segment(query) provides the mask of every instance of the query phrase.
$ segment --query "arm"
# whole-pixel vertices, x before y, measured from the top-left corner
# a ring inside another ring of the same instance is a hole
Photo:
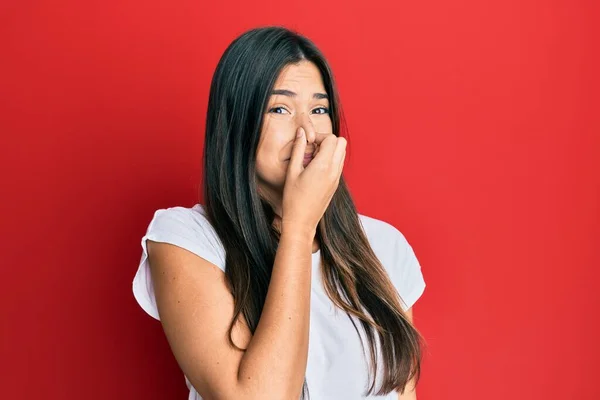
[[[207,400],[234,399],[238,400],[263,399],[297,399],[300,395],[307,366],[310,312],[312,246],[317,227],[340,181],[345,156],[346,140],[329,133],[317,134],[309,121],[298,129],[287,169],[280,213],[281,223],[280,236],[265,301],[254,335],[250,332],[241,315],[232,333],[234,344],[247,350],[241,352],[229,344],[227,333],[234,310],[234,299],[227,287],[225,275],[218,267],[188,251],[169,244],[148,241],[148,253],[156,300],[161,322],[171,349],[180,367],[194,387]],[[304,157],[307,140],[319,145],[319,152],[305,168]]]
[[[228,327],[234,311],[233,297],[227,288],[224,273],[213,264],[182,248],[166,243],[148,241],[149,260],[157,304],[166,338],[180,367],[197,391],[207,400],[224,399],[287,399],[299,397],[304,379],[307,359],[308,347],[312,239],[298,235],[291,236],[282,234],[276,256],[267,296],[259,323],[253,337],[241,315],[232,333],[233,340],[236,345],[247,349],[244,353],[230,346],[227,335]]]
[[[414,386],[414,379],[407,384],[405,392],[402,394],[398,394],[398,399],[401,400],[417,400],[416,392],[416,388]],[[412,324],[413,320],[413,311],[411,306],[406,312],[406,314],[411,322]]]

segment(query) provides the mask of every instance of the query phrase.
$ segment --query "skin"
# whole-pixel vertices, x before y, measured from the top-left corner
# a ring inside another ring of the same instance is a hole
[[[268,111],[265,120],[259,148],[259,190],[271,203],[279,216],[275,222],[282,232],[267,296],[258,326],[253,335],[241,315],[232,333],[233,342],[246,350],[240,351],[230,346],[226,338],[230,320],[234,311],[234,300],[229,290],[224,273],[215,265],[187,250],[169,243],[148,241],[149,261],[161,323],[172,351],[180,367],[193,385],[205,399],[278,400],[298,397],[304,378],[307,362],[311,286],[310,249],[313,244],[316,226],[337,187],[345,153],[345,139],[332,136],[330,119],[316,111],[316,104],[327,100],[310,98],[318,85],[310,65],[300,65],[298,69],[290,67],[279,81],[298,91],[294,102],[289,95],[271,102],[286,102],[287,110]],[[310,164],[302,163],[305,152],[316,155]],[[308,94],[304,85],[310,82]],[[294,140],[294,132],[302,133]],[[283,210],[294,210],[284,215]]]
[[[312,62],[303,61],[298,64],[292,64],[283,69],[275,83],[273,93],[269,100],[258,146],[256,163],[259,192],[263,198],[271,204],[276,215],[274,223],[274,227],[281,228],[283,209],[282,205],[288,167],[298,127],[303,127],[305,131],[306,141],[305,155],[317,156],[321,143],[329,136],[334,136],[332,132],[332,124],[329,112],[329,103],[320,72]],[[313,252],[317,251],[318,245],[315,239],[313,243]]]
[[[346,141],[329,133],[318,135],[314,128],[314,122],[301,111],[295,140],[288,139],[277,151],[277,156],[285,156],[283,160],[268,153],[261,155],[261,162],[277,166],[279,162],[287,162],[288,166],[271,172],[269,188],[262,185],[281,214],[280,222],[281,232],[265,303],[254,335],[250,331],[241,314],[232,333],[233,342],[246,350],[241,351],[229,345],[227,332],[234,310],[234,300],[228,287],[224,273],[217,266],[185,249],[168,243],[148,241],[148,255],[160,319],[171,349],[180,367],[192,384],[205,399],[274,400],[298,398],[304,380],[307,363],[310,311],[311,279],[311,253],[317,226],[338,186],[343,166]],[[315,154],[310,164],[304,162],[304,153]],[[285,171],[285,178],[279,177],[279,187],[274,176]],[[274,141],[262,140],[261,146],[270,143]],[[274,126],[269,122],[263,126],[270,129]]]
[[[332,125],[329,111],[329,101],[326,97],[326,92],[320,72],[314,64],[308,61],[303,61],[298,64],[292,64],[283,69],[274,86],[274,91],[269,100],[258,145],[256,167],[260,195],[271,204],[276,215],[274,224],[277,228],[281,226],[283,196],[288,166],[298,127],[302,126],[306,127],[306,142],[305,154],[317,155],[320,145],[327,136],[332,135]],[[409,382],[406,392],[399,396],[399,400],[416,400],[416,394],[413,383]],[[315,239],[313,243],[313,252],[317,251],[319,245]],[[407,311],[407,315],[412,322],[412,308]]]

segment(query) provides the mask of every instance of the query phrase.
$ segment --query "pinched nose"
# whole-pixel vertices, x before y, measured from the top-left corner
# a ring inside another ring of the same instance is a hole
[[[296,119],[297,125],[298,123],[298,128],[302,128],[305,132],[307,144],[318,143],[317,140],[318,133],[317,135],[316,129],[309,115],[304,112],[300,112],[302,113],[297,114]]]

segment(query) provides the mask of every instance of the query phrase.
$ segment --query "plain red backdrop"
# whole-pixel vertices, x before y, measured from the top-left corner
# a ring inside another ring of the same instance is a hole
[[[467,0],[331,2],[73,1],[5,1],[0,8],[0,111],[2,191],[2,260],[1,397],[5,399],[187,399],[187,388],[158,323],[143,313],[132,297],[131,284],[141,252],[140,240],[155,209],[195,203],[200,185],[204,122],[210,81],[217,62],[228,43],[245,30],[259,25],[280,24],[296,29],[313,39],[329,58],[339,83],[351,135],[345,173],[360,212],[392,223],[407,236],[422,264],[427,290],[415,307],[415,321],[428,342],[418,400],[600,399],[598,383],[600,244],[600,122],[597,2],[513,0],[498,2]]]

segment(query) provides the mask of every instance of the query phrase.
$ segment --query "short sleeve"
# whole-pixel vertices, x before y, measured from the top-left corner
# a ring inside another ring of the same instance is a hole
[[[402,300],[404,311],[412,307],[424,292],[426,286],[420,264],[412,247],[402,233],[395,228],[396,237],[393,254],[392,269],[394,270],[391,278]]]
[[[192,208],[178,207],[157,210],[148,226],[146,233],[141,240],[142,253],[138,268],[133,280],[133,294],[140,307],[148,314],[158,320],[160,319],[156,303],[153,284],[148,259],[147,240],[168,243],[183,248],[214,264],[223,271],[225,271],[225,257],[224,250],[215,231],[203,214],[203,209],[199,204]]]
[[[385,269],[392,283],[396,289],[402,301],[401,305],[405,311],[412,307],[423,293],[426,286],[421,269],[421,266],[411,246],[403,234],[394,226],[388,222],[361,214],[359,214],[359,219],[366,235],[373,250]]]

